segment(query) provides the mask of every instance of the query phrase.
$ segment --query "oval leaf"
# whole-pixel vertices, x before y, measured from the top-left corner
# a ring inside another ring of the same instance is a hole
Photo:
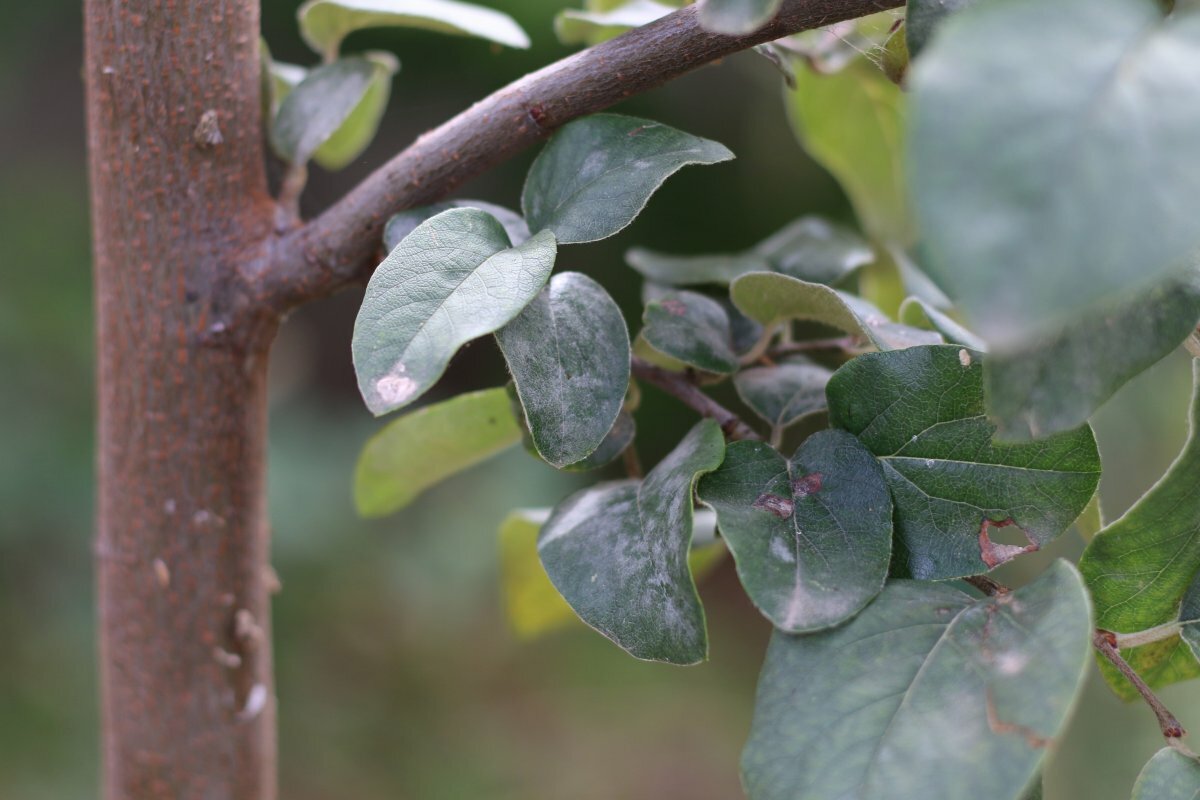
[[[515,48],[529,48],[529,37],[509,15],[483,6],[451,0],[308,0],[297,12],[302,37],[317,52],[328,57],[335,57],[345,36],[356,30],[381,27],[410,27],[450,34],[477,37]]]
[[[572,495],[558,505],[539,536],[538,551],[549,578],[582,620],[637,658],[685,665],[698,663],[708,657],[704,613],[686,560],[693,536],[693,488],[698,477],[718,467],[724,454],[724,439],[716,423],[705,419],[641,482],[628,481],[598,485]]]
[[[607,238],[629,225],[664,181],[682,167],[692,164],[710,164],[733,159],[733,154],[724,146],[648,120],[612,114],[598,114],[567,123],[538,154],[528,174],[522,194],[522,208],[531,230],[551,229],[561,244],[589,242]]]
[[[901,323],[915,327],[931,329],[942,335],[948,343],[960,345],[979,352],[986,352],[987,348],[984,341],[948,315],[924,300],[914,296],[905,299],[899,310],[899,319]],[[1074,427],[1087,420],[1080,420],[1068,427]],[[989,367],[985,364],[985,378]]]
[[[522,244],[530,238],[530,233],[524,220],[518,213],[507,208],[484,201],[469,199],[456,199],[403,211],[391,216],[384,229],[383,241],[385,249],[390,253],[406,237],[423,222],[445,211],[455,208],[476,208],[488,213],[501,223],[510,241],[514,246]]]
[[[554,21],[555,34],[563,45],[584,44],[592,45],[614,37],[626,31],[652,22],[679,9],[651,0],[631,0],[605,11],[566,9],[557,14]]]
[[[738,309],[755,321],[767,326],[794,319],[811,321],[834,327],[865,339],[882,351],[942,342],[940,334],[892,322],[882,311],[866,301],[823,285],[799,280],[786,275],[771,273],[751,273],[738,278],[731,286],[731,298]]]
[[[303,164],[309,161],[315,151],[327,142],[361,103],[380,67],[365,58],[352,56],[312,70],[282,101],[271,128],[271,146],[281,158],[292,164]]]
[[[313,160],[322,167],[330,171],[343,169],[361,155],[374,138],[388,103],[392,78],[399,69],[399,62],[390,52],[372,51],[364,55],[376,68],[367,89],[358,103],[336,130],[313,154]]]
[[[734,377],[734,385],[739,396],[746,405],[775,429],[783,429],[814,413],[824,411],[826,407],[825,387],[832,372],[827,368],[800,357],[794,357],[773,366],[755,367],[741,371]]]
[[[1152,0],[1013,0],[1001,3],[978,3],[948,19],[912,69],[911,179],[929,271],[949,290],[993,348],[1018,342],[1097,303],[1114,302],[1128,290],[1145,289],[1194,263],[1200,244],[1200,217],[1192,208],[1200,190],[1200,161],[1194,157],[1200,121],[1200,9],[1191,3],[1168,15]],[[1020,40],[1020,54],[995,43]]]
[[[831,423],[856,435],[882,462],[896,508],[896,529],[908,569],[915,578],[941,580],[985,572],[1023,553],[1039,549],[1067,529],[1086,507],[1098,486],[1100,463],[1094,436],[1087,426],[1033,443],[1005,444],[991,441],[996,428],[984,416],[980,354],[954,346],[925,346],[859,356],[836,371],[827,387]],[[997,532],[1008,527],[1024,539],[1021,545],[996,542]]]
[[[765,443],[747,441],[731,443],[720,469],[700,481],[699,498],[717,512],[719,529],[734,557],[741,582],[754,603],[779,629],[790,632],[814,631],[839,624],[860,611],[883,587],[890,561],[892,534],[892,503],[877,459],[852,436],[842,431],[822,431],[808,438],[789,462]]]
[[[503,387],[465,394],[419,409],[392,422],[369,440],[359,457],[355,472],[354,495],[358,513],[367,518],[384,516],[407,506],[425,489],[506,449],[520,440],[521,431]]]
[[[914,58],[919,54],[943,20],[951,14],[978,2],[978,0],[908,0],[905,18],[905,33],[908,52]]]
[[[742,757],[743,780],[750,800],[1007,800],[1023,796],[1062,729],[1085,678],[1092,636],[1087,595],[1075,570],[1060,560],[1034,583],[1001,597],[977,600],[950,586],[902,581],[889,584],[876,601],[846,626],[804,637],[774,633],[759,682],[751,735]]]
[[[764,26],[778,11],[782,0],[702,0],[699,17],[702,26],[711,31],[731,35],[737,35],[750,33]]]
[[[508,238],[498,220],[478,209],[463,208],[446,211],[421,224],[393,250],[372,276],[355,324],[352,347],[360,391],[371,411],[378,416],[411,403],[436,382],[461,344],[494,331],[509,322],[538,294],[552,270],[556,252],[553,235],[544,231],[516,248],[508,248]]]
[[[1200,762],[1195,758],[1186,756],[1177,750],[1166,746],[1157,752],[1140,773],[1133,791],[1132,800],[1195,800],[1200,794]]]
[[[1137,632],[1179,620],[1181,603],[1200,567],[1200,493],[1196,489],[1200,463],[1200,360],[1192,361],[1195,385],[1190,416],[1190,434],[1180,454],[1163,477],[1120,518],[1095,535],[1080,560],[1080,568],[1092,593],[1099,627],[1119,633]],[[1194,656],[1173,637],[1121,653],[1151,685],[1160,685],[1198,674]],[[1114,671],[1105,673],[1120,695],[1131,696],[1132,687]]]
[[[551,465],[561,468],[583,460],[597,450],[615,424],[624,400],[630,373],[630,341],[620,310],[602,286],[581,273],[567,272],[554,276],[548,287],[513,320],[497,332],[497,340],[513,376],[532,438],[539,454]]]
[[[725,310],[718,302],[698,293],[682,291],[667,294],[646,306],[643,317],[644,325],[641,335],[648,344],[659,352],[679,362],[703,371],[720,374],[730,374],[738,370],[738,358],[733,349],[732,332],[729,318]]]

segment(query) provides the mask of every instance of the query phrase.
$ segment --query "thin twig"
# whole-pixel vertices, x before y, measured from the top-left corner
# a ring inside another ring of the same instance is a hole
[[[644,477],[644,471],[635,444],[631,442],[622,453],[622,463],[629,478],[639,479]]]
[[[1154,713],[1158,721],[1162,735],[1174,746],[1178,746],[1178,741],[1187,733],[1182,725],[1131,666],[1125,661],[1112,641],[1113,637],[1109,631],[1097,630],[1093,636],[1093,645],[1134,687]]]
[[[826,350],[856,351],[863,346],[862,341],[856,337],[850,336],[809,340],[781,343],[771,348],[768,353],[772,358],[776,358],[792,354]]]
[[[656,386],[679,400],[703,416],[710,418],[717,422],[727,437],[733,440],[761,440],[761,436],[751,428],[734,413],[718,403],[703,392],[692,379],[683,373],[672,372],[653,365],[635,356],[631,361],[631,367],[634,377]]]

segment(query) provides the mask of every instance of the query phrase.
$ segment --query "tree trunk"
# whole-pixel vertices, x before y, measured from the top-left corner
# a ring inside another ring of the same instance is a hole
[[[261,145],[258,48],[259,16],[257,0],[85,0],[87,94],[98,356],[98,496],[96,537],[105,797],[109,799],[270,800],[275,796],[274,694],[271,673],[268,541],[264,494],[267,351],[277,323],[255,296],[255,278],[264,262],[273,205],[266,188]]]

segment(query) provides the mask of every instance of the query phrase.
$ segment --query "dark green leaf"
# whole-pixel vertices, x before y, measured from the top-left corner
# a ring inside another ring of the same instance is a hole
[[[613,427],[624,400],[630,373],[630,340],[620,310],[602,286],[581,273],[567,272],[555,275],[547,287],[518,316],[498,331],[496,337],[512,374],[534,444],[542,458],[559,468],[581,461],[595,452]]]
[[[536,158],[528,174],[522,196],[522,208],[532,231],[551,230],[561,244],[589,242],[607,238],[629,225],[668,176],[689,164],[710,164],[733,159],[733,154],[721,145],[651,121],[613,114],[599,114],[572,121],[559,130]]]
[[[1157,752],[1142,770],[1134,787],[1132,800],[1196,800],[1200,795],[1200,762],[1195,758],[1187,756],[1172,747],[1165,747]]]
[[[392,251],[371,277],[354,329],[353,356],[360,389],[368,407],[377,415],[408,405],[436,382],[461,344],[496,330],[514,318],[541,290],[553,267],[556,251],[553,235],[543,231],[518,247],[512,249],[500,222],[482,210],[467,208],[448,210],[421,224]]]
[[[1115,304],[1131,290],[1142,291],[1193,265],[1200,242],[1200,216],[1194,212],[1195,197],[1200,196],[1200,162],[1194,156],[1200,120],[1200,11],[1192,4],[1168,16],[1152,0],[1011,0],[979,3],[948,18],[911,70],[912,107],[910,175],[928,269],[947,289],[995,351],[1024,342],[1096,304]],[[997,42],[1020,42],[1020,54]]]
[[[641,334],[647,343],[661,353],[687,365],[703,371],[729,375],[738,369],[738,359],[733,350],[731,327],[728,315],[718,302],[695,292],[681,291],[669,294],[647,305],[643,316],[644,326]]]
[[[941,342],[940,334],[892,322],[882,311],[864,300],[820,284],[805,282],[780,273],[748,273],[734,281],[730,289],[733,302],[747,316],[766,326],[793,319],[818,322],[864,338],[882,351]]]
[[[724,439],[717,424],[708,419],[696,425],[680,444],[640,482],[631,481],[603,484],[576,493],[558,505],[540,533],[538,553],[552,582],[581,619],[637,658],[687,665],[697,663],[708,657],[704,613],[686,560],[693,536],[693,488],[698,477],[720,465],[724,452]]]
[[[1020,346],[993,351],[984,368],[988,412],[1003,439],[1054,433],[1083,423],[1125,383],[1169,354],[1187,338],[1200,319],[1200,272],[1194,271],[1184,278],[1169,281],[1107,310],[1098,309],[1045,335],[1039,336]]]
[[[741,581],[754,604],[780,629],[791,632],[813,631],[839,624],[861,610],[884,586],[891,554],[892,506],[883,473],[874,457],[852,436],[840,431],[822,431],[808,438],[789,462],[765,443],[745,441],[730,444],[720,469],[700,481],[699,498],[717,512],[719,530],[734,556]]]
[[[408,505],[423,491],[450,476],[474,465],[515,444],[520,438],[520,428],[502,387],[462,395],[411,412],[390,423],[368,441],[359,457],[355,472],[354,495],[358,513],[365,517],[385,516]]]
[[[626,450],[633,442],[636,435],[636,424],[632,414],[622,410],[618,415],[614,424],[600,444],[598,448],[585,458],[562,468],[567,471],[578,472],[593,470],[607,465],[612,462]]]
[[[1133,633],[1178,621],[1182,601],[1200,566],[1200,492],[1196,491],[1200,461],[1200,359],[1192,362],[1196,383],[1190,417],[1191,431],[1184,448],[1165,475],[1125,514],[1094,536],[1079,563],[1093,597],[1099,627],[1119,633]],[[1160,685],[1200,673],[1194,657],[1176,636],[1122,653],[1150,685]],[[1120,695],[1131,696],[1131,687],[1116,673],[1106,673]]]
[[[825,387],[831,374],[829,369],[797,356],[773,366],[755,367],[741,371],[734,377],[734,385],[739,396],[746,405],[775,429],[785,428],[811,414],[821,412],[826,408]]]
[[[1087,596],[1077,573],[1067,562],[1058,561],[1036,582],[1005,596],[976,600],[951,586],[905,581],[890,583],[876,601],[844,627],[804,637],[774,633],[760,678],[751,735],[742,757],[743,780],[750,800],[1013,800],[1028,788],[1061,731],[1083,683],[1090,651],[1091,629]]]
[[[855,232],[819,217],[805,217],[793,222],[750,250],[733,254],[690,256],[669,255],[635,247],[626,253],[626,262],[650,280],[677,286],[704,284],[728,284],[738,277],[749,272],[773,271],[811,282],[833,285],[875,258],[868,243]]]
[[[699,18],[703,28],[716,32],[731,35],[738,35],[750,33],[764,26],[777,13],[782,0],[701,0]]]
[[[288,163],[304,164],[343,124],[362,101],[380,67],[363,57],[350,57],[312,70],[282,101],[271,128],[271,143],[277,154]]]
[[[907,47],[913,58],[917,57],[936,29],[947,16],[978,2],[978,0],[908,0],[906,14],[906,29]]]
[[[302,37],[315,51],[329,58],[335,57],[345,36],[356,30],[381,27],[413,27],[450,34],[477,37],[515,48],[528,48],[530,43],[527,35],[509,15],[486,7],[452,0],[308,0],[297,12]]]
[[[562,44],[585,44],[592,45],[614,37],[630,29],[642,26],[676,10],[675,7],[650,0],[631,0],[608,10],[591,10],[565,9],[557,14],[554,21],[555,33]]]
[[[360,156],[374,138],[387,105],[390,94],[392,77],[399,69],[400,63],[391,53],[380,51],[369,51],[364,55],[376,68],[367,89],[358,103],[332,135],[313,153],[313,160],[322,167],[329,170],[340,170]]]
[[[425,221],[447,210],[454,208],[475,208],[486,212],[500,222],[513,246],[520,245],[530,238],[530,232],[522,217],[514,211],[485,201],[466,199],[460,199],[441,202],[401,212],[391,217],[385,227],[383,239],[385,249],[390,252],[409,234]]]
[[[1011,444],[993,443],[994,428],[983,414],[982,370],[978,354],[961,347],[942,345],[862,355],[837,370],[827,387],[831,423],[858,436],[883,464],[896,508],[896,529],[907,565],[914,578],[938,580],[982,573],[1022,553],[1038,549],[1068,529],[1094,495],[1100,477],[1100,461],[1092,431],[1088,426],[1033,443]],[[1024,546],[994,541],[998,530],[1011,527],[1022,535]]]

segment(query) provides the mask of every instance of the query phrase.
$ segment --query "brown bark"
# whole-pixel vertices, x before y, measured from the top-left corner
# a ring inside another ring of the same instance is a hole
[[[269,800],[275,796],[274,713],[266,575],[268,546],[263,493],[266,431],[266,354],[276,324],[255,296],[252,283],[271,221],[260,140],[257,0],[86,0],[86,81],[93,223],[98,362],[98,501],[96,537],[105,796],[110,799]]]

